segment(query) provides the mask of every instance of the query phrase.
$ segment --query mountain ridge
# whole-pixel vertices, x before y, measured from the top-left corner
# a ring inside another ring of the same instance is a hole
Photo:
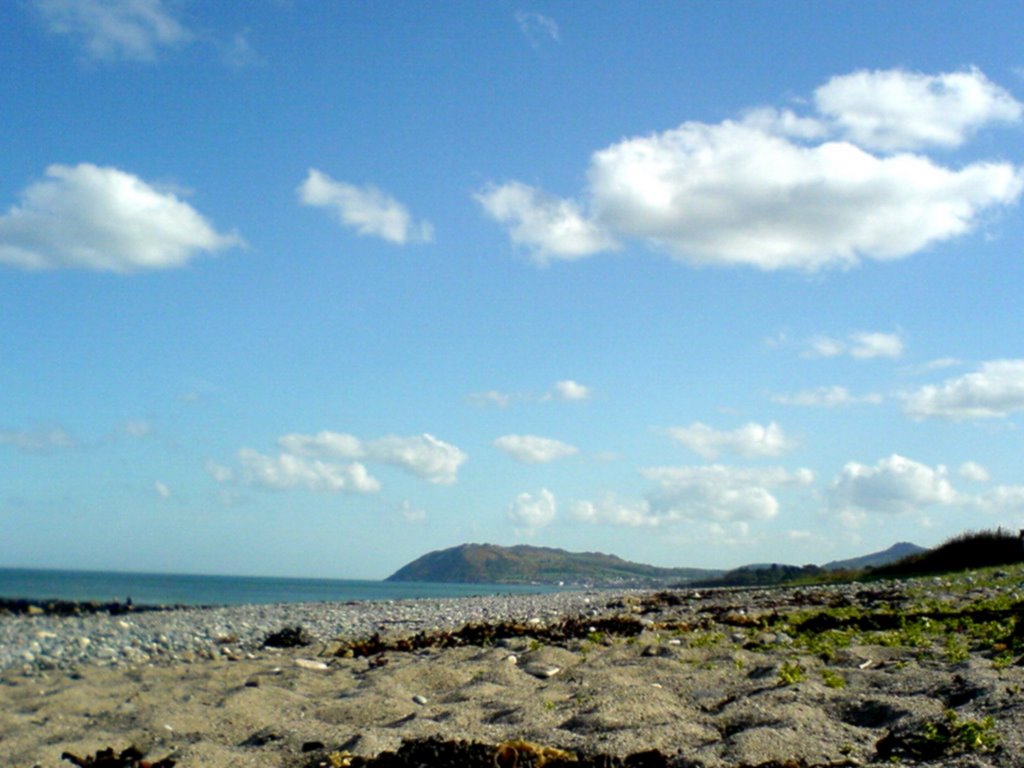
[[[808,568],[818,571],[853,570],[887,564],[926,550],[909,542],[900,542],[884,550],[853,558],[832,561],[821,566],[792,566],[776,564],[748,565],[733,570],[693,568],[667,568],[632,562],[611,554],[596,552],[570,552],[563,549],[521,544],[508,547],[486,543],[467,543],[426,553],[398,569],[384,580],[446,583],[599,585],[604,586],[678,586],[692,584],[708,585],[741,582],[773,581],[793,577]]]
[[[445,549],[432,551],[414,560],[387,577],[385,581],[421,581],[471,583],[521,583],[631,585],[664,585],[687,582],[720,574],[721,570],[690,568],[664,568],[627,561],[615,555],[596,552],[575,553],[556,548],[527,545],[504,547],[498,545],[468,543]]]

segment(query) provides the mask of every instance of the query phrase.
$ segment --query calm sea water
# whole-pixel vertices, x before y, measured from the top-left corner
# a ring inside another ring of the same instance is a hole
[[[7,598],[116,601],[125,602],[128,597],[137,605],[229,605],[298,602],[374,600],[458,597],[516,593],[542,593],[556,591],[556,587],[540,585],[453,584],[351,580],[216,576],[79,571],[0,568],[0,597]]]

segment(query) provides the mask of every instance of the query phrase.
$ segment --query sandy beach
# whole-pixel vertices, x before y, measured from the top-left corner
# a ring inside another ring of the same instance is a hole
[[[904,763],[974,766],[1024,766],[1024,672],[1013,643],[1023,575],[1018,568],[979,575],[878,585],[735,591],[601,594],[584,610],[473,623],[474,631],[459,634],[457,616],[449,614],[451,629],[424,628],[421,635],[395,628],[371,644],[363,634],[288,648],[231,647],[210,659],[81,664],[72,669],[7,668],[0,676],[0,765],[22,767],[63,765],[60,754],[91,755],[103,748],[136,746],[152,760],[170,756],[180,766],[286,766],[342,765],[396,750],[407,740],[439,738],[489,746],[520,739],[582,757],[599,755],[620,761],[655,749],[662,764],[723,768],[737,766],[829,766]],[[27,632],[39,617],[3,617]],[[481,612],[479,600],[460,604],[467,615]]]

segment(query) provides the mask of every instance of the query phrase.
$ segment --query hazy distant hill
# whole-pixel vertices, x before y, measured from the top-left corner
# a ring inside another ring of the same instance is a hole
[[[885,550],[855,558],[830,562],[822,566],[825,570],[856,570],[871,567],[877,567],[890,564],[912,555],[923,553],[927,549],[908,542],[900,542]]]
[[[750,564],[718,575],[694,580],[694,586],[705,587],[738,586],[765,586],[785,583],[804,578],[819,578],[828,571],[849,570],[858,570],[892,564],[910,556],[927,551],[923,548],[909,542],[900,542],[883,551],[845,560],[830,562],[822,566],[812,565],[799,566],[784,564]]]
[[[613,555],[598,553],[573,553],[558,549],[523,545],[508,547],[486,544],[464,544],[452,548],[431,552],[406,565],[387,578],[388,581],[452,582],[469,583],[517,583],[627,585],[662,585],[683,583],[716,575],[722,571],[690,568],[664,568],[629,562]]]

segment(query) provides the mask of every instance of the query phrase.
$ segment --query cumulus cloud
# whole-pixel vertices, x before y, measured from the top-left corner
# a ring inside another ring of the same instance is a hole
[[[410,472],[433,484],[452,484],[456,482],[459,469],[468,457],[462,450],[427,433],[409,437],[389,436],[366,443],[366,455],[368,459],[393,465]]]
[[[493,219],[507,226],[513,242],[529,249],[538,263],[546,263],[552,259],[567,260],[585,257],[600,251],[617,248],[616,241],[597,222],[587,218],[576,201],[559,199],[520,182],[511,182],[500,185],[491,185],[477,194],[476,199]]]
[[[346,459],[361,458],[366,455],[362,441],[353,435],[325,430],[313,435],[307,435],[295,433],[285,435],[278,438],[278,445],[287,452],[305,456],[339,458]]]
[[[946,89],[942,97],[918,99],[902,114],[886,95],[874,129],[854,130],[870,100],[841,93],[852,82],[837,77],[824,86],[816,103],[823,112],[804,120],[793,114],[756,110],[741,119],[712,124],[688,122],[665,132],[626,139],[592,154],[581,200],[558,198],[516,181],[490,186],[476,196],[487,214],[508,228],[512,240],[530,250],[537,262],[579,258],[615,248],[621,240],[637,239],[692,265],[748,265],[764,270],[851,267],[863,259],[896,260],[972,230],[986,210],[1016,202],[1024,186],[1021,170],[1006,162],[974,162],[952,170],[921,154],[873,154],[878,143],[893,142],[923,146],[942,142],[924,136],[963,136],[995,120],[1020,120],[1020,105],[976,70],[933,76],[931,91]],[[872,88],[888,93],[894,82],[917,93],[921,76],[898,69],[860,79],[869,96]],[[923,118],[913,108],[914,103],[929,108]]]
[[[369,474],[365,466],[357,462],[344,465],[282,452],[276,456],[265,455],[251,449],[244,448],[238,452],[246,481],[269,489],[280,490],[302,488],[313,491],[371,493],[380,490],[380,483]]]
[[[913,418],[922,419],[935,417],[951,420],[1005,418],[1015,412],[1024,410],[1024,359],[1006,359],[986,362],[976,371],[948,380],[942,384],[925,386],[905,396],[905,412]]]
[[[364,441],[353,435],[325,430],[314,435],[294,434],[284,435],[278,439],[279,446],[286,452],[301,456],[331,459],[359,459],[394,465],[434,484],[450,484],[456,482],[458,470],[468,457],[460,449],[429,434],[407,437],[391,435],[368,441]]]
[[[467,457],[460,449],[429,434],[405,437],[390,435],[367,442],[349,434],[325,430],[312,435],[293,433],[281,436],[277,441],[280,451],[276,456],[267,455],[249,448],[239,450],[240,473],[212,461],[206,463],[207,472],[219,483],[231,483],[237,480],[273,489],[303,488],[319,491],[348,491],[366,493],[378,491],[381,486],[378,480],[369,474],[366,463],[373,462],[395,466],[432,484],[451,484],[456,481],[458,470]]]
[[[976,482],[988,482],[990,479],[990,475],[987,469],[981,465],[972,461],[962,463],[958,471],[961,477]]]
[[[19,203],[0,216],[0,263],[27,269],[77,268],[125,273],[134,271],[180,267],[201,253],[215,251],[241,243],[239,236],[218,234],[199,213],[172,193],[158,190],[135,176],[115,168],[82,163],[76,166],[52,165],[46,169],[46,179],[32,184],[22,192]]]
[[[947,468],[941,465],[931,467],[894,453],[871,466],[855,462],[846,463],[830,489],[830,498],[833,508],[838,512],[899,514],[920,510],[933,505],[948,506],[961,500],[949,481]]]
[[[34,4],[49,32],[69,37],[81,43],[88,58],[107,61],[120,60],[153,61],[161,49],[182,45],[193,39],[193,35],[160,0],[34,0]]]
[[[737,520],[769,520],[778,514],[779,504],[771,489],[781,486],[810,484],[813,480],[813,473],[806,468],[793,472],[780,468],[754,469],[713,465],[707,466],[664,467],[643,469],[640,474],[657,483],[657,488],[648,497],[654,512],[667,519],[692,518],[722,522]]]
[[[547,463],[562,458],[578,454],[578,448],[558,440],[532,435],[506,435],[496,439],[493,445],[518,461],[527,464]]]
[[[663,522],[661,518],[653,513],[650,502],[643,499],[623,499],[610,494],[597,501],[582,500],[574,502],[570,507],[570,515],[581,522],[629,527],[655,527]]]
[[[640,474],[655,483],[655,488],[642,499],[622,499],[610,494],[597,501],[577,501],[570,507],[570,515],[583,522],[633,527],[654,527],[674,525],[687,521],[696,521],[704,523],[731,524],[770,520],[778,514],[779,502],[772,490],[777,487],[810,484],[814,474],[806,468],[791,472],[781,468],[752,469],[713,465],[707,466],[661,467],[643,469]]]
[[[863,395],[853,395],[845,386],[833,385],[800,391],[794,394],[784,394],[772,396],[772,400],[780,404],[807,407],[835,407],[858,404],[880,404],[884,399],[882,395],[875,393],[870,393]]]
[[[962,145],[973,132],[992,122],[1015,122],[1021,120],[1022,106],[1007,91],[993,83],[977,68],[962,71],[931,75],[900,70],[874,71],[861,70],[847,75],[835,77],[814,92],[814,101],[818,111],[852,142],[864,147],[886,151],[913,150],[931,146],[954,148]]]
[[[667,428],[666,432],[673,441],[709,459],[716,459],[721,452],[727,452],[749,457],[768,457],[781,455],[793,447],[793,442],[776,422],[763,425],[752,422],[731,431],[720,431],[698,421],[686,427]]]
[[[0,446],[6,445],[27,453],[47,453],[57,450],[72,448],[77,445],[77,441],[61,427],[13,430],[9,429],[0,429]]]
[[[879,332],[857,332],[848,335],[844,340],[824,335],[812,337],[807,343],[803,356],[828,358],[846,355],[861,360],[879,358],[897,359],[902,356],[904,349],[904,340],[900,334]]]
[[[358,234],[378,237],[399,245],[414,242],[430,242],[433,238],[432,225],[426,221],[416,223],[406,207],[379,189],[371,185],[361,187],[335,180],[315,169],[310,169],[306,178],[298,188],[299,199],[305,205],[330,209],[344,226],[355,229]]]
[[[552,523],[556,516],[557,508],[555,496],[548,489],[541,489],[537,494],[525,493],[519,494],[507,509],[507,517],[517,528],[526,533],[531,533]]]
[[[566,401],[580,401],[588,399],[591,395],[590,388],[572,380],[563,380],[555,383],[550,396],[556,399]]]

